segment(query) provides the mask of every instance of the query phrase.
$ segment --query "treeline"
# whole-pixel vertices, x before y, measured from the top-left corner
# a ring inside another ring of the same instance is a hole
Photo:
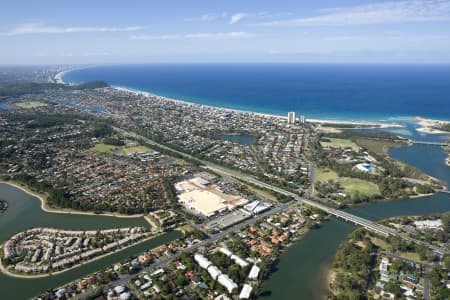
[[[124,146],[125,144],[124,140],[121,139],[116,137],[106,137],[103,141],[104,143],[109,145],[116,146],[121,147],[119,146]]]
[[[99,138],[104,137],[109,137],[114,131],[111,125],[107,124],[106,122],[98,121],[99,122],[94,123],[94,127],[90,132],[89,134],[93,137]]]
[[[36,94],[43,93],[50,90],[68,90],[66,91],[91,89],[108,87],[109,85],[105,81],[98,80],[76,85],[69,85],[53,83],[36,83],[32,82],[28,83],[19,83],[6,86],[0,88],[0,97],[8,96],[10,97],[14,96],[18,96],[26,94]]]
[[[51,206],[66,207],[70,207],[70,200],[69,196],[63,190],[57,189],[45,182],[41,181],[37,181],[34,177],[24,173],[21,173],[15,177],[14,176],[14,180],[24,184],[29,187],[33,190],[39,192],[45,192],[48,194],[47,199],[47,203]]]
[[[406,139],[401,138],[393,134],[386,132],[370,132],[349,130],[345,130],[345,131],[338,133],[327,133],[327,137],[336,138],[355,140],[358,139],[371,139],[376,140],[393,141],[395,142],[402,141],[406,142]]]
[[[332,287],[337,295],[330,298],[335,300],[352,299],[363,300],[367,299],[367,290],[371,280],[371,270],[375,263],[375,259],[371,254],[375,249],[375,245],[371,242],[370,238],[366,237],[360,229],[355,231],[350,235],[349,239],[340,245],[336,254],[333,264],[336,272]]]
[[[380,195],[370,196],[362,196],[360,195],[354,196],[352,200],[356,203],[371,201],[381,196],[385,198],[396,198],[407,197],[414,193],[414,187],[416,193],[426,194],[434,191],[431,186],[415,184],[402,179],[404,177],[414,177],[417,173],[417,169],[411,166],[406,165],[401,167],[387,155],[382,155],[375,153],[369,153],[376,158],[382,168],[381,173],[376,174],[354,170],[351,165],[339,163],[328,155],[323,149],[320,144],[322,136],[318,135],[313,141],[311,146],[315,155],[315,160],[319,167],[329,168],[337,173],[339,177],[347,177],[360,179],[372,182],[379,186]],[[364,133],[352,131],[336,134],[328,134],[327,137],[332,137],[348,139],[355,138],[369,138],[388,140],[398,140],[398,138],[388,133]]]
[[[80,120],[85,118],[79,114],[66,113],[58,115],[50,115],[42,113],[36,113],[24,115],[12,114],[6,114],[8,121],[15,122],[22,122],[26,123],[25,128],[35,129],[40,128],[45,128],[57,126],[61,126],[67,124],[72,125],[76,125],[80,124]]]

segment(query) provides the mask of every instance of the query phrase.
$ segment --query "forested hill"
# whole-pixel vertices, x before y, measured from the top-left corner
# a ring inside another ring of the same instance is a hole
[[[105,81],[97,80],[84,83],[77,85],[69,85],[53,83],[32,83],[34,82],[26,83],[19,83],[2,87],[0,87],[0,97],[4,97],[9,96],[9,97],[23,95],[25,94],[42,93],[46,91],[54,89],[73,90],[79,90],[101,88],[107,87],[109,86]]]

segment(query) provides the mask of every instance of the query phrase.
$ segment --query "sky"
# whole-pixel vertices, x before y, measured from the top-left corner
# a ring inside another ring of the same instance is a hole
[[[335,63],[450,63],[450,0],[361,1],[345,0],[336,1],[268,0],[144,0],[95,0],[59,1],[47,0],[5,0],[0,3],[0,64],[102,64],[147,63],[272,62]]]

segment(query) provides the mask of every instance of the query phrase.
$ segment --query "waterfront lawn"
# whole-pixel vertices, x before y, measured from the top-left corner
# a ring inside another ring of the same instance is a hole
[[[339,177],[337,173],[332,170],[323,168],[318,168],[315,173],[315,182],[322,182],[322,183],[330,181],[339,182],[340,186],[347,195],[354,196],[357,194],[360,196],[368,197],[376,195],[380,193],[378,185],[374,183],[364,180],[353,178]]]
[[[326,137],[327,140],[330,140],[328,141],[322,141],[320,142],[322,147],[325,148],[341,148],[343,149],[350,148],[355,151],[358,151],[360,147],[358,145],[351,141],[347,139],[334,138],[330,138]]]
[[[390,148],[405,146],[405,143],[401,142],[389,141],[378,140],[368,139],[356,139],[356,143],[360,146],[366,149],[370,152],[372,152],[378,154],[386,154]]]
[[[379,193],[379,188],[377,184],[363,180],[359,179],[349,178],[345,178],[344,180],[340,181],[340,183],[345,192],[345,193],[349,194],[353,196],[358,193],[360,196],[364,196],[368,197],[376,195],[380,194]]]
[[[44,107],[48,106],[48,104],[43,102],[37,101],[26,101],[28,102],[24,102],[16,103],[15,105],[21,108],[33,108]]]

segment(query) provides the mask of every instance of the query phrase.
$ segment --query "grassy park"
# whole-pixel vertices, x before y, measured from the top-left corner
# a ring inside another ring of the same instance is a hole
[[[28,101],[26,102],[21,102],[14,104],[17,106],[21,108],[35,108],[44,107],[48,106],[48,104],[44,102],[36,101]]]
[[[340,185],[344,193],[352,196],[358,193],[362,196],[371,196],[379,194],[379,187],[374,183],[360,179],[343,177],[339,177],[337,173],[329,169],[318,168],[315,173],[315,182],[326,182],[330,181],[339,182]]]
[[[366,139],[357,139],[356,142],[357,144],[371,152],[379,154],[386,154],[390,148],[405,146],[406,144],[403,142],[386,141],[382,140]]]
[[[358,151],[360,147],[356,144],[350,140],[346,139],[334,138],[327,138],[326,137],[327,141],[322,141],[320,142],[322,147],[325,148],[340,148],[345,149],[350,148],[355,151]]]

